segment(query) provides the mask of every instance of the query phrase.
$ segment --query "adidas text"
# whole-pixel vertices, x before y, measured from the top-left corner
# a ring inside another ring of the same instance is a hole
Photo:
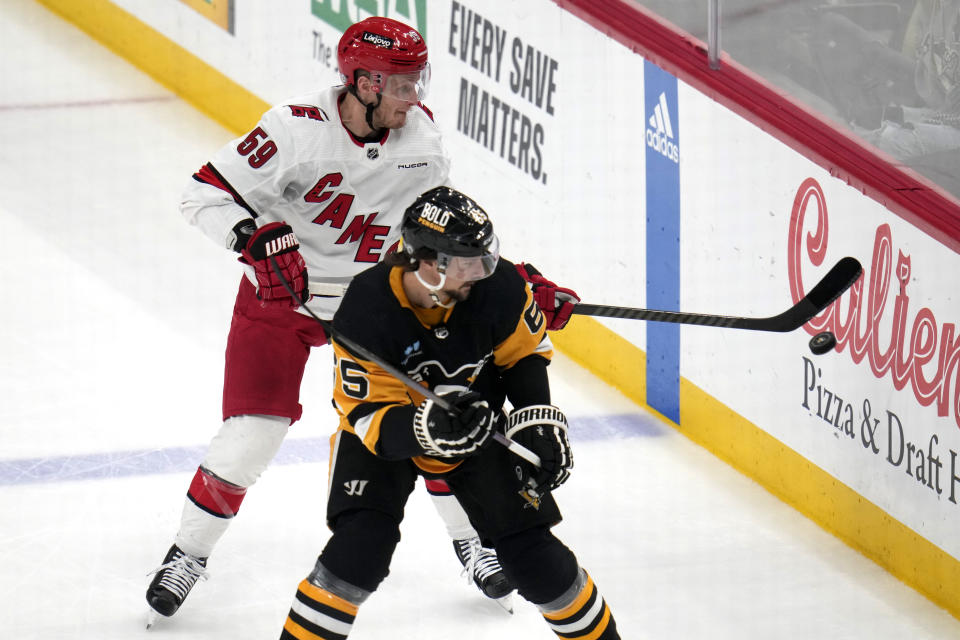
[[[675,137],[665,94],[661,93],[657,104],[654,108],[653,112],[648,121],[648,126],[646,130],[646,141],[647,145],[675,163],[679,163],[679,149],[674,141]]]
[[[677,146],[668,140],[661,133],[652,131],[647,128],[646,135],[647,145],[654,149],[677,164],[679,161],[679,151]]]

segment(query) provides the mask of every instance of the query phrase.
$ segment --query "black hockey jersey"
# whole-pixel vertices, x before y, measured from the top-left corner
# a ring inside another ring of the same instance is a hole
[[[482,394],[496,407],[510,390],[501,388],[502,374],[530,356],[549,361],[553,352],[542,313],[534,301],[532,293],[511,262],[501,259],[493,275],[474,284],[468,298],[449,308],[422,309],[411,304],[402,287],[403,269],[382,263],[363,272],[354,278],[334,319],[334,331],[364,348],[438,394],[469,388]],[[371,452],[380,454],[381,429],[411,429],[414,410],[423,398],[376,364],[354,354],[334,339],[335,372],[334,403],[341,418],[339,427],[357,434]],[[457,465],[422,455],[412,459],[422,470],[441,473]]]

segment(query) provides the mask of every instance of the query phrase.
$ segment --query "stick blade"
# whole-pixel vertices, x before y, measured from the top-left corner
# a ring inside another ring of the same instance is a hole
[[[788,310],[776,316],[759,319],[737,318],[732,326],[737,328],[779,332],[791,332],[801,327],[827,307],[851,286],[861,275],[863,271],[860,263],[854,257],[844,257],[836,263],[824,277],[798,303]]]
[[[861,275],[863,271],[862,266],[858,260],[849,256],[841,259],[807,295],[805,299],[811,303],[817,310],[822,310],[835,300],[851,286]]]
[[[830,270],[810,291],[805,297],[792,308],[781,315],[759,321],[762,326],[763,330],[786,332],[792,331],[802,326],[822,311],[850,287],[862,274],[862,266],[855,258],[847,256],[841,259]]]

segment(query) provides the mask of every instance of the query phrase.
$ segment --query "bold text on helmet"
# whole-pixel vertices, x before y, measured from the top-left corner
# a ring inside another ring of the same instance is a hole
[[[442,209],[427,202],[422,209],[420,216],[420,222],[430,223],[425,225],[443,232],[452,214],[449,210]]]

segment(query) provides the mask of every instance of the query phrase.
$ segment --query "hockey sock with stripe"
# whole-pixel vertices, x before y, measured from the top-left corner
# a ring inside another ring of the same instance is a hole
[[[299,586],[294,602],[290,610],[281,635],[281,640],[345,640],[349,634],[359,607],[357,604],[352,603],[305,579]]]
[[[588,574],[581,569],[579,576],[570,590],[554,602],[538,606],[545,620],[557,636],[566,640],[619,640],[615,621],[604,599]]]
[[[220,478],[201,465],[195,474],[187,493],[188,499],[200,509],[216,517],[227,519],[233,518],[238,511],[247,491],[246,488],[228,482]]]
[[[368,598],[371,592],[343,580],[329,571],[319,558],[313,570],[300,584],[282,631],[281,640],[343,640],[348,636],[360,605]]]
[[[425,486],[438,513],[441,517],[451,538],[455,540],[469,539],[478,535],[470,523],[468,516],[444,480],[438,479],[425,479]]]
[[[215,546],[226,530],[237,512],[246,492],[245,488],[228,483],[201,466],[197,471],[192,481],[184,503],[179,530],[175,539],[175,544],[188,554],[201,558],[206,558],[210,556]]]

